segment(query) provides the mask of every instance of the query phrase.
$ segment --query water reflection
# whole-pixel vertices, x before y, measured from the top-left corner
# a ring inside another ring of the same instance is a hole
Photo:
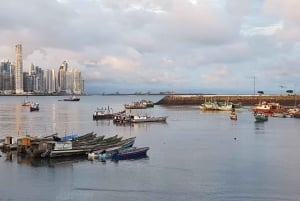
[[[255,130],[255,134],[265,134],[265,126],[264,122],[254,122]]]

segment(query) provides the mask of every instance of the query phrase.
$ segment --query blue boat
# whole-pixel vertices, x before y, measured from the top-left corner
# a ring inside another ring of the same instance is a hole
[[[147,157],[147,151],[151,148],[147,147],[138,148],[136,147],[129,147],[131,148],[123,149],[117,152],[112,155],[112,160],[124,160],[137,159]]]

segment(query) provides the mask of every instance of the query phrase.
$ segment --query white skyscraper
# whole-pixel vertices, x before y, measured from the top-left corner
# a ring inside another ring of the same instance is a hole
[[[15,77],[15,90],[16,94],[22,94],[24,92],[23,87],[23,68],[22,51],[22,46],[21,44],[17,44],[15,48],[16,60]]]
[[[45,89],[47,93],[54,93],[56,90],[56,83],[55,70],[53,69],[50,70],[49,68],[47,71],[46,69],[45,80]]]

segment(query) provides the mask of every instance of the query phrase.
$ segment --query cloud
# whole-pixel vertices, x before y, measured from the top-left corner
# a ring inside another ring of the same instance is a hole
[[[70,68],[78,68],[86,81],[87,92],[89,87],[108,91],[122,88],[126,85],[128,91],[139,88],[144,89],[150,88],[158,91],[171,89],[188,90],[213,89],[232,88],[233,93],[237,87],[249,91],[245,77],[256,76],[260,87],[270,87],[276,82],[294,82],[299,75],[300,71],[295,71],[299,62],[300,15],[297,9],[300,5],[297,0],[262,0],[193,0],[189,1],[167,0],[100,0],[43,0],[29,0],[22,2],[15,0],[3,1],[0,19],[6,19],[0,21],[0,58],[15,60],[14,45],[21,42],[23,46],[24,70],[32,63],[45,69],[56,68],[65,60],[69,63]],[[263,75],[270,74],[273,68],[282,73],[273,74],[265,80]],[[284,73],[295,72],[295,75]]]
[[[127,59],[129,58],[119,58],[111,56],[107,56],[100,60],[100,65],[109,67],[114,69],[117,70],[125,71],[132,70],[132,68],[134,68],[140,65],[138,61]]]
[[[234,75],[228,67],[224,65],[222,65],[210,71],[205,74],[201,75],[201,82],[202,82],[207,85],[213,85],[213,86],[217,85],[221,85],[226,86],[230,85],[235,81],[234,76]]]

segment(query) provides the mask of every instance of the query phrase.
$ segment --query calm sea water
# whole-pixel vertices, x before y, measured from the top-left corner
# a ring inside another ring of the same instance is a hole
[[[238,121],[229,120],[229,112],[201,112],[198,106],[174,106],[170,107],[158,106],[145,110],[137,110],[136,113],[160,116],[168,115],[167,123],[156,123],[136,124],[132,126],[116,126],[110,121],[92,121],[92,114],[97,107],[111,107],[115,112],[123,110],[123,104],[144,99],[158,101],[163,96],[82,96],[80,102],[69,102],[57,101],[63,97],[30,97],[30,99],[40,103],[40,112],[29,112],[29,108],[20,106],[25,97],[0,97],[0,138],[9,135],[23,135],[27,134],[44,136],[57,132],[62,136],[71,133],[83,134],[93,131],[100,135],[110,136],[117,134],[125,137],[136,136],[136,146],[149,146],[148,158],[139,160],[114,162],[89,161],[85,158],[77,159],[31,160],[6,153],[1,153],[0,162],[0,200],[40,201],[44,200],[71,201],[92,201],[96,200],[117,201],[121,200],[144,201],[195,201],[202,200],[215,201],[226,200],[230,201],[251,200],[260,201],[273,200],[300,200],[300,154],[300,119],[286,118],[270,118],[268,122],[262,123],[254,123],[253,115],[247,110],[238,113]]]

